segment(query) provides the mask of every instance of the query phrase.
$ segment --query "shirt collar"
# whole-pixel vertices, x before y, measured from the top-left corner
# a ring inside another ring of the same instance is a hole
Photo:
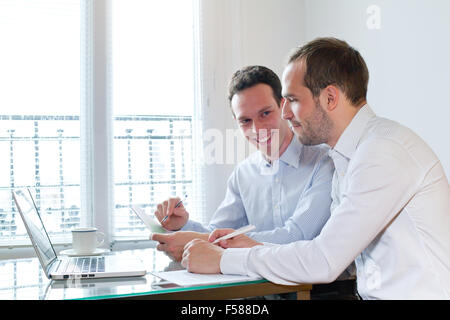
[[[297,136],[294,134],[292,138],[290,143],[287,148],[280,157],[279,160],[290,166],[297,168],[299,167],[300,156],[303,146],[300,142]],[[265,167],[270,166],[270,165],[264,156],[261,152],[259,152],[260,156],[260,161],[259,165]]]
[[[330,150],[330,154],[335,151],[343,155],[349,159],[351,159],[356,149],[363,134],[370,119],[376,116],[375,114],[368,104],[366,104],[359,110],[350,123],[341,135],[337,143],[334,148]]]

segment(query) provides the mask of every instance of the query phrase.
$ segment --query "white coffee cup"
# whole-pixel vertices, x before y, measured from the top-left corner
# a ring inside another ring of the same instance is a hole
[[[81,255],[86,254],[90,254],[94,252],[96,248],[103,244],[105,235],[96,228],[94,227],[84,227],[82,228],[77,228],[72,230],[72,248],[76,254],[80,254]]]

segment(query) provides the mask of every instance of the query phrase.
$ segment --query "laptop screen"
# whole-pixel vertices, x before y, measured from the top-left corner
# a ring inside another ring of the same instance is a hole
[[[29,189],[21,189],[13,191],[13,196],[28,233],[44,270],[48,275],[48,268],[51,262],[57,258],[56,254],[51,243],[40,216],[35,205]]]

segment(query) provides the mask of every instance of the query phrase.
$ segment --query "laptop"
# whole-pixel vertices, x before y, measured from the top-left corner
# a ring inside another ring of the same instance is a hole
[[[18,210],[26,228],[41,265],[48,279],[62,280],[65,279],[80,279],[128,277],[142,276],[146,274],[146,270],[141,260],[135,257],[98,256],[80,257],[69,257],[63,256],[59,258],[56,253],[48,235],[29,189],[19,189],[11,192]]]

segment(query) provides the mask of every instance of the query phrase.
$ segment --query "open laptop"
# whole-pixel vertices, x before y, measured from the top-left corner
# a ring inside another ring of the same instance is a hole
[[[56,280],[65,279],[85,279],[100,278],[119,277],[142,276],[146,274],[146,270],[141,260],[134,257],[127,258],[123,257],[107,256],[73,257],[64,257],[58,258],[43,223],[32,196],[29,189],[19,189],[12,192],[15,203],[21,216],[39,260],[47,278]]]

